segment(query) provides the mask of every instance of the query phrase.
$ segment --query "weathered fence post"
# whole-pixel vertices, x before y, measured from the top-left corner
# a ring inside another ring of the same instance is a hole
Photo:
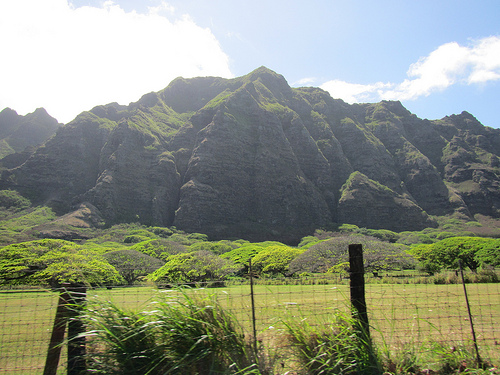
[[[349,244],[349,251],[350,277],[350,288],[352,312],[354,323],[353,322],[355,333],[360,343],[360,349],[368,356],[373,375],[380,373],[378,364],[378,360],[374,350],[370,334],[369,323],[365,298],[364,264],[363,263],[363,250],[361,244]]]
[[[66,289],[69,295],[68,316],[68,368],[67,375],[80,375],[86,373],[86,362],[85,358],[86,352],[86,346],[85,337],[79,336],[85,332],[85,328],[80,318],[81,310],[86,301],[86,287],[82,285],[72,285]]]
[[[251,304],[252,318],[253,340],[253,345],[255,353],[257,353],[257,344],[256,323],[255,304],[254,295],[253,274],[252,264],[252,260],[250,257],[249,262],[249,270],[250,284]]]
[[[69,299],[69,296],[66,290],[61,290],[58,301],[58,303],[55,317],[50,341],[45,365],[43,375],[56,375],[60,358],[61,351],[64,340],[65,330],[66,332],[67,314],[66,310]]]
[[[80,319],[81,308],[85,304],[86,298],[86,287],[82,285],[78,285],[64,284],[60,294],[50,341],[45,365],[43,375],[54,375],[57,373],[65,332],[67,326],[68,332],[68,352],[67,375],[80,375],[86,372],[85,354],[86,354],[85,338],[79,336],[86,331],[84,326]]]
[[[349,247],[350,282],[350,288],[351,304],[353,311],[353,317],[357,320],[361,330],[366,334],[367,338],[370,338],[369,329],[369,324],[366,304],[365,299],[365,287],[364,274],[363,255],[362,244],[350,244]]]
[[[469,301],[463,273],[462,264],[460,260],[458,262],[459,266],[461,279],[463,287],[467,308],[469,319],[472,335],[474,348],[475,348],[476,355],[476,359],[478,366],[481,366],[482,362],[480,355],[475,332],[472,314],[471,312],[470,305]]]

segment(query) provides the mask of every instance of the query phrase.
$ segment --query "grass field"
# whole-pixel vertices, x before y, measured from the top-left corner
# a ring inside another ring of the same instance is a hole
[[[0,373],[13,374],[42,374],[58,299],[58,294],[44,291],[39,292],[31,291],[11,293],[0,293]]]
[[[427,342],[439,342],[451,348],[461,345],[471,346],[471,329],[462,285],[404,284],[366,284],[366,295],[372,334],[379,347],[383,346],[395,352],[409,348],[423,351]],[[0,292],[0,374],[42,374],[58,297],[58,293],[47,291],[20,291],[15,293]],[[338,310],[349,313],[349,287],[345,285],[255,285],[256,324],[259,339],[272,346],[284,327],[281,320],[307,319],[313,324],[326,324]],[[481,355],[498,365],[500,361],[500,284],[466,284]],[[147,287],[133,287],[131,288],[97,289],[88,291],[88,303],[94,303],[95,299],[112,301],[118,305],[133,310],[154,309],[154,301],[160,298],[176,295],[177,291]],[[252,325],[250,289],[249,285],[239,285],[224,288],[198,289],[192,293],[216,293],[221,304],[230,310],[250,334]]]

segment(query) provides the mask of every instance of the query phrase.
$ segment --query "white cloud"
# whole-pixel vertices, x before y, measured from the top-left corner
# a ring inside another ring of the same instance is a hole
[[[468,83],[484,83],[486,82],[500,79],[500,37],[489,37],[479,41],[471,54],[471,62],[474,68],[468,78]]]
[[[351,83],[339,80],[333,80],[327,82],[320,86],[324,90],[328,91],[333,98],[340,98],[347,102],[352,103],[367,101],[371,101],[371,99],[379,95],[386,89],[392,86],[391,84],[379,82],[372,84],[364,85],[366,84],[361,84]]]
[[[163,1],[157,6],[152,7],[148,7],[148,10],[150,14],[160,14],[163,12],[164,12],[168,15],[172,15],[174,13],[175,9],[173,6]]]
[[[162,89],[175,77],[213,76],[232,77],[228,58],[210,30],[199,27],[187,16],[172,20],[165,15],[174,13],[167,3],[155,8],[149,8],[147,13],[127,12],[111,1],[105,1],[101,7],[74,7],[66,0],[1,0],[0,5],[0,34],[5,36],[2,41],[2,58],[0,62],[0,109],[8,106],[22,113],[30,112],[39,107],[45,107],[50,114],[63,122],[69,121],[82,111],[97,105],[115,101],[124,104],[137,100],[145,93]]]
[[[298,85],[299,86],[312,84],[313,83],[317,80],[315,77],[306,77],[301,79],[300,79],[292,84],[295,85],[293,86]]]
[[[500,80],[500,37],[492,36],[472,42],[470,46],[462,46],[455,42],[447,43],[441,46],[409,67],[407,74],[409,78],[400,83],[384,83],[378,82],[374,84],[364,85],[339,81],[331,81],[324,83],[321,87],[329,92],[334,98],[341,98],[350,103],[366,101],[377,101],[382,99],[399,100],[414,100],[420,97],[429,95],[435,92],[442,91],[455,84],[483,84],[490,81]]]

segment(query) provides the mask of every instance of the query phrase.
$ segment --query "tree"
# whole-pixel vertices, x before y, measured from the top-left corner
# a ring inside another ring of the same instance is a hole
[[[161,238],[157,239],[149,239],[132,245],[131,249],[138,251],[142,253],[159,259],[165,261],[170,255],[188,251],[186,246],[182,244]]]
[[[226,240],[220,240],[222,241],[214,242],[205,241],[203,242],[197,242],[188,247],[190,251],[196,251],[207,250],[212,252],[215,254],[220,255],[233,250],[240,247],[240,245],[236,243]]]
[[[402,244],[390,243],[379,241],[367,241],[364,245],[364,252],[363,256],[364,260],[364,266],[366,271],[376,274],[380,271],[385,271],[399,269],[407,269],[415,267],[415,259],[408,253],[409,247]]]
[[[163,266],[166,263],[163,261],[135,250],[126,249],[126,250],[113,251],[105,254],[102,256],[116,269],[130,286],[142,276],[145,276],[153,272],[157,269]]]
[[[477,250],[475,258],[480,264],[487,264],[495,267],[500,265],[500,239],[493,239],[484,244],[484,246]]]
[[[221,258],[230,260],[237,264],[239,268],[238,275],[244,275],[248,274],[249,270],[249,263],[250,259],[255,257],[258,253],[264,250],[268,247],[277,244],[284,245],[280,243],[268,241],[269,242],[255,243],[245,243],[240,247],[236,249],[232,250],[221,255]]]
[[[427,269],[433,269],[437,271],[443,268],[447,268],[451,269],[459,267],[458,262],[460,261],[462,265],[469,268],[472,272],[476,272],[481,264],[490,264],[495,265],[498,260],[495,256],[498,252],[500,248],[500,242],[496,239],[472,237],[454,237],[445,239],[433,244],[417,246],[411,249],[411,252],[420,263],[420,268]]]
[[[123,283],[123,280],[115,268],[103,259],[99,254],[88,251],[76,244],[68,241],[60,240],[45,239],[9,245],[0,249],[0,282],[4,284],[24,284],[47,285],[58,287],[65,283],[81,283],[93,285]]]
[[[252,260],[252,265],[258,270],[263,273],[272,274],[281,274],[284,276],[291,276],[294,272],[290,271],[289,268],[290,262],[306,250],[289,247],[284,245],[274,245],[266,248],[256,254]]]
[[[414,247],[410,249],[410,252],[414,257],[418,263],[417,265],[417,269],[427,273],[432,276],[434,273],[440,272],[443,266],[440,262],[436,261],[435,256],[432,255],[433,249],[432,244],[421,244]]]
[[[307,272],[314,273],[337,272],[346,272],[349,266],[348,249],[349,244],[359,243],[363,245],[363,250],[364,266],[366,271],[377,273],[382,270],[387,270],[413,267],[413,257],[407,253],[408,247],[404,245],[385,242],[372,237],[357,235],[336,237],[314,244],[290,263],[290,272]]]
[[[169,282],[173,283],[192,282],[200,282],[216,280],[217,281],[223,280],[229,275],[237,271],[238,267],[234,262],[229,259],[222,258],[209,251],[199,251],[197,252],[181,253],[170,256],[165,264],[148,276],[148,279],[155,282]]]
[[[96,258],[77,253],[67,252],[69,253],[50,254],[51,261],[47,263],[47,267],[39,272],[33,275],[32,279],[35,284],[47,284],[53,287],[59,287],[65,283],[74,284],[101,285],[120,285],[124,282],[115,268],[101,258]]]
[[[326,272],[336,265],[348,263],[348,245],[352,243],[360,243],[365,238],[362,236],[341,236],[323,240],[313,245],[306,251],[295,258],[289,266],[290,272],[297,273],[309,272],[312,273],[324,273]]]

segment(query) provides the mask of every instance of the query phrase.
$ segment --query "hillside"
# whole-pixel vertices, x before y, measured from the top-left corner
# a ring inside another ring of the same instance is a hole
[[[408,111],[399,102],[385,101],[378,103],[349,105],[318,88],[291,88],[282,76],[262,66],[246,76],[233,79],[211,77],[188,79],[178,78],[162,91],[146,94],[137,102],[124,106],[113,103],[96,107],[81,114],[63,127],[20,166],[2,171],[0,189],[15,189],[36,204],[47,204],[59,215],[71,213],[83,203],[92,205],[106,225],[124,222],[139,222],[146,225],[174,226],[187,232],[205,233],[214,239],[226,238],[267,239],[295,242],[316,229],[338,223],[354,224],[360,227],[398,231],[423,229],[437,226],[436,218],[442,215],[471,221],[477,215],[495,218],[500,217],[500,130],[485,127],[467,112],[432,121],[421,119]]]

